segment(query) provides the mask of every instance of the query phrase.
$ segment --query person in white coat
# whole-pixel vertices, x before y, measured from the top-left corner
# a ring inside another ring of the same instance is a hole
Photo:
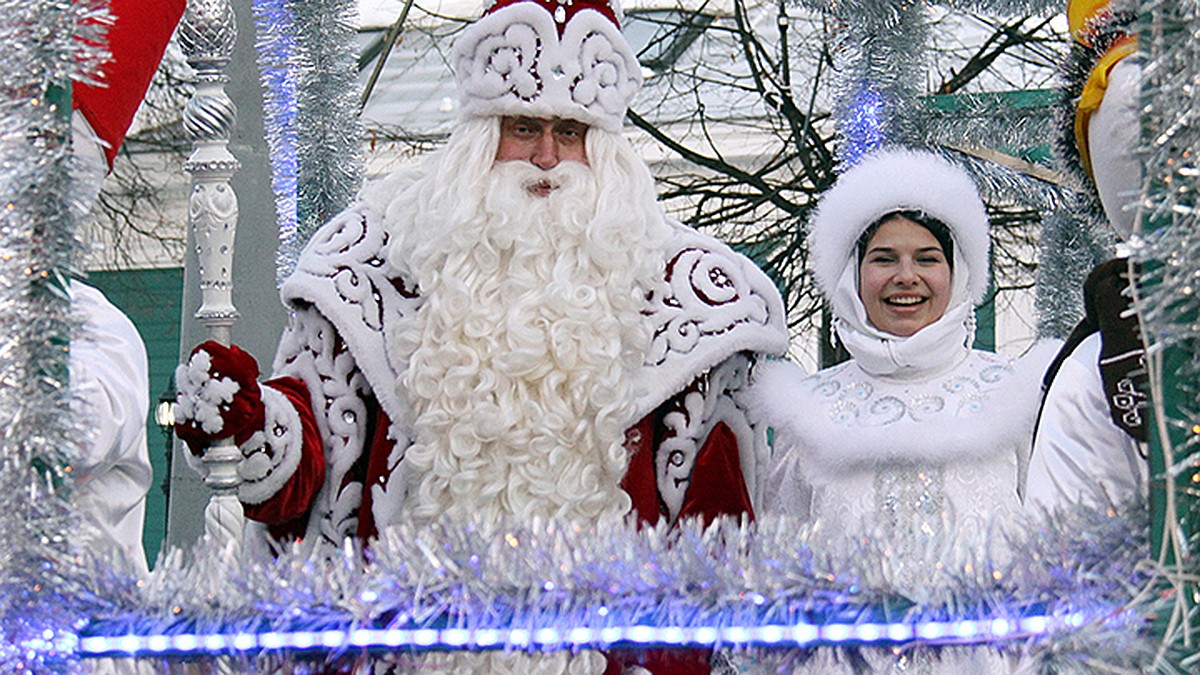
[[[974,308],[984,299],[989,280],[988,216],[972,180],[962,169],[933,153],[896,150],[877,152],[846,172],[820,202],[810,228],[809,243],[817,283],[833,311],[835,330],[852,359],[809,376],[791,362],[763,363],[753,384],[751,409],[777,432],[762,514],[793,517],[810,526],[809,543],[817,554],[851,555],[876,551],[886,580],[898,593],[918,601],[929,597],[940,569],[953,574],[985,569],[988,561],[1004,561],[1009,554],[1004,526],[1021,511],[1016,493],[1019,459],[1027,452],[1038,403],[1037,383],[1046,359],[1041,350],[1020,361],[973,349]],[[820,650],[808,665],[814,672],[911,666],[921,654],[886,650],[856,652]],[[946,655],[937,664],[915,664],[918,668],[958,672],[1007,672],[1008,662],[994,651],[983,649]]]
[[[68,370],[72,409],[86,432],[79,455],[72,463],[72,499],[81,516],[81,527],[71,535],[73,545],[111,561],[128,573],[144,578],[149,572],[142,540],[146,497],[153,479],[147,446],[146,423],[149,407],[148,361],[144,343],[132,321],[95,288],[75,279],[68,286],[72,316],[80,322],[70,344]],[[73,179],[81,217],[91,210],[186,6],[184,0],[167,0],[151,3],[140,0],[112,0],[108,7],[113,19],[106,33],[106,46],[110,54],[95,83],[75,83],[72,92],[72,121]]]
[[[72,537],[77,547],[108,556],[131,573],[144,577],[148,570],[142,539],[146,496],[153,480],[147,446],[146,419],[149,408],[148,364],[144,343],[130,319],[108,301],[100,291],[76,280],[70,284],[71,310],[84,321],[70,345],[69,366],[70,390],[75,410],[89,432],[83,443],[83,451],[73,463],[73,502],[81,515],[81,529]]]
[[[1134,271],[1127,260],[1120,257],[1097,266],[1084,284],[1085,315],[1060,352],[1044,381],[1045,396],[1023,492],[1026,507],[1035,515],[1048,514],[1075,504],[1121,508],[1146,497],[1149,478],[1147,455],[1147,391],[1143,344],[1136,317],[1130,308],[1129,283]],[[1127,241],[1135,229],[1136,201],[1141,185],[1141,166],[1133,150],[1138,147],[1141,67],[1130,13],[1115,11],[1105,0],[1073,0],[1068,3],[1068,17],[1075,42],[1073,60],[1077,65],[1066,78],[1077,105],[1064,123],[1060,150],[1065,166],[1081,189],[1091,192],[1119,239]]]

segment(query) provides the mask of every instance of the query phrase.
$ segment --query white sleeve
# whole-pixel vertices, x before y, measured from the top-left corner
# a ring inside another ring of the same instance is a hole
[[[1148,470],[1137,443],[1111,420],[1098,365],[1100,335],[1095,334],[1085,339],[1063,363],[1047,394],[1038,428],[1030,462],[1025,501],[1027,509],[1038,511],[1080,502],[1104,505],[1110,502],[1120,504],[1146,492]]]
[[[753,422],[761,428],[770,428],[770,457],[766,464],[762,485],[761,507],[756,509],[757,514],[790,517],[808,521],[811,514],[812,489],[802,465],[805,452],[795,439],[812,411],[805,409],[799,386],[806,376],[804,370],[795,364],[783,361],[767,361],[759,364],[751,385],[740,397],[740,401],[747,410]]]
[[[146,439],[146,420],[149,410],[148,366],[144,344],[131,321],[115,307],[97,290],[77,282],[71,282],[72,311],[84,321],[70,346],[69,371],[73,411],[88,433],[81,444],[82,451],[73,464],[73,500],[84,516],[88,531],[81,533],[80,543],[114,545],[136,569],[145,571],[146,563],[141,541],[146,495],[153,479]]]

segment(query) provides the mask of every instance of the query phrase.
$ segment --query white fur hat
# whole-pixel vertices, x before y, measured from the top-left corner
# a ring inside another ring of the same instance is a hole
[[[458,82],[463,114],[478,116],[526,115],[541,117],[567,117],[612,131],[620,131],[628,106],[641,87],[641,65],[619,29],[621,11],[618,0],[497,0],[486,9],[485,15],[460,35],[454,43],[452,59]]]
[[[847,264],[856,257],[856,243],[861,234],[881,217],[891,212],[902,210],[920,211],[948,226],[955,244],[954,259],[964,261],[969,274],[967,289],[972,305],[982,302],[989,282],[989,239],[987,214],[974,182],[963,169],[932,153],[912,150],[887,150],[873,153],[841,176],[830,190],[823,195],[811,220],[808,238],[815,277],[825,297],[832,297]]]

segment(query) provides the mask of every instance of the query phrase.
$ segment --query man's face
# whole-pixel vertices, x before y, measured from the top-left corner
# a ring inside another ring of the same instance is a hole
[[[543,170],[550,170],[563,161],[574,161],[587,165],[585,138],[588,126],[579,121],[562,118],[549,118],[518,116],[506,116],[501,119],[500,139],[495,161],[528,161]],[[544,193],[534,192],[540,196],[545,196],[553,187],[545,186]]]

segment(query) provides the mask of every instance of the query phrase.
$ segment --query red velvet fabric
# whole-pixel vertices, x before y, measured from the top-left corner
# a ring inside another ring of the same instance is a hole
[[[706,524],[721,516],[747,514],[753,519],[754,514],[742,471],[737,440],[731,429],[724,422],[716,424],[698,453],[679,518],[701,518]],[[633,451],[628,472],[621,486],[631,495],[640,522],[657,523],[660,513],[652,451],[661,438],[661,417],[667,406],[662,407],[639,422],[629,434],[641,442],[627,444]],[[653,649],[641,651],[612,651],[606,653],[607,664],[605,675],[618,675],[628,666],[637,665],[656,675],[707,675],[710,671],[711,649]],[[659,434],[652,433],[658,427]]]
[[[484,13],[491,14],[511,5],[519,5],[523,3],[535,4],[542,7],[552,16],[556,17],[556,25],[560,38],[565,27],[578,12],[585,10],[592,10],[599,13],[609,20],[619,29],[620,24],[608,0],[576,0],[566,3],[561,3],[556,0],[498,0]],[[557,21],[556,12],[560,11],[564,12],[563,22]]]
[[[383,410],[379,409],[370,444],[368,461],[366,469],[366,479],[363,489],[362,504],[359,515],[356,533],[360,540],[365,542],[378,536],[377,527],[373,519],[373,498],[371,487],[375,485],[385,485],[389,474],[388,459],[395,444],[387,436],[390,419]]]
[[[692,478],[681,509],[680,519],[698,517],[708,524],[719,516],[747,514],[754,519],[753,509],[741,468],[740,455],[736,437],[727,425],[722,422],[715,425],[698,454],[692,473]]]
[[[658,650],[609,652],[605,654],[607,661],[604,675],[618,675],[630,666],[636,665],[644,668],[654,675],[709,675],[711,668],[709,664],[712,650],[706,649],[668,650],[659,648]]]
[[[660,415],[653,411],[627,431],[625,448],[630,452],[629,466],[621,482],[621,487],[632,499],[632,511],[638,515],[638,522],[656,526],[660,518],[661,509],[656,482],[654,459],[654,450],[657,440],[656,430]]]
[[[101,87],[77,83],[73,84],[72,105],[82,113],[98,136],[109,145],[105,150],[110,168],[162,58],[164,51],[186,7],[186,0],[110,0],[110,9],[115,23],[107,30],[107,48],[113,58],[101,67]]]

